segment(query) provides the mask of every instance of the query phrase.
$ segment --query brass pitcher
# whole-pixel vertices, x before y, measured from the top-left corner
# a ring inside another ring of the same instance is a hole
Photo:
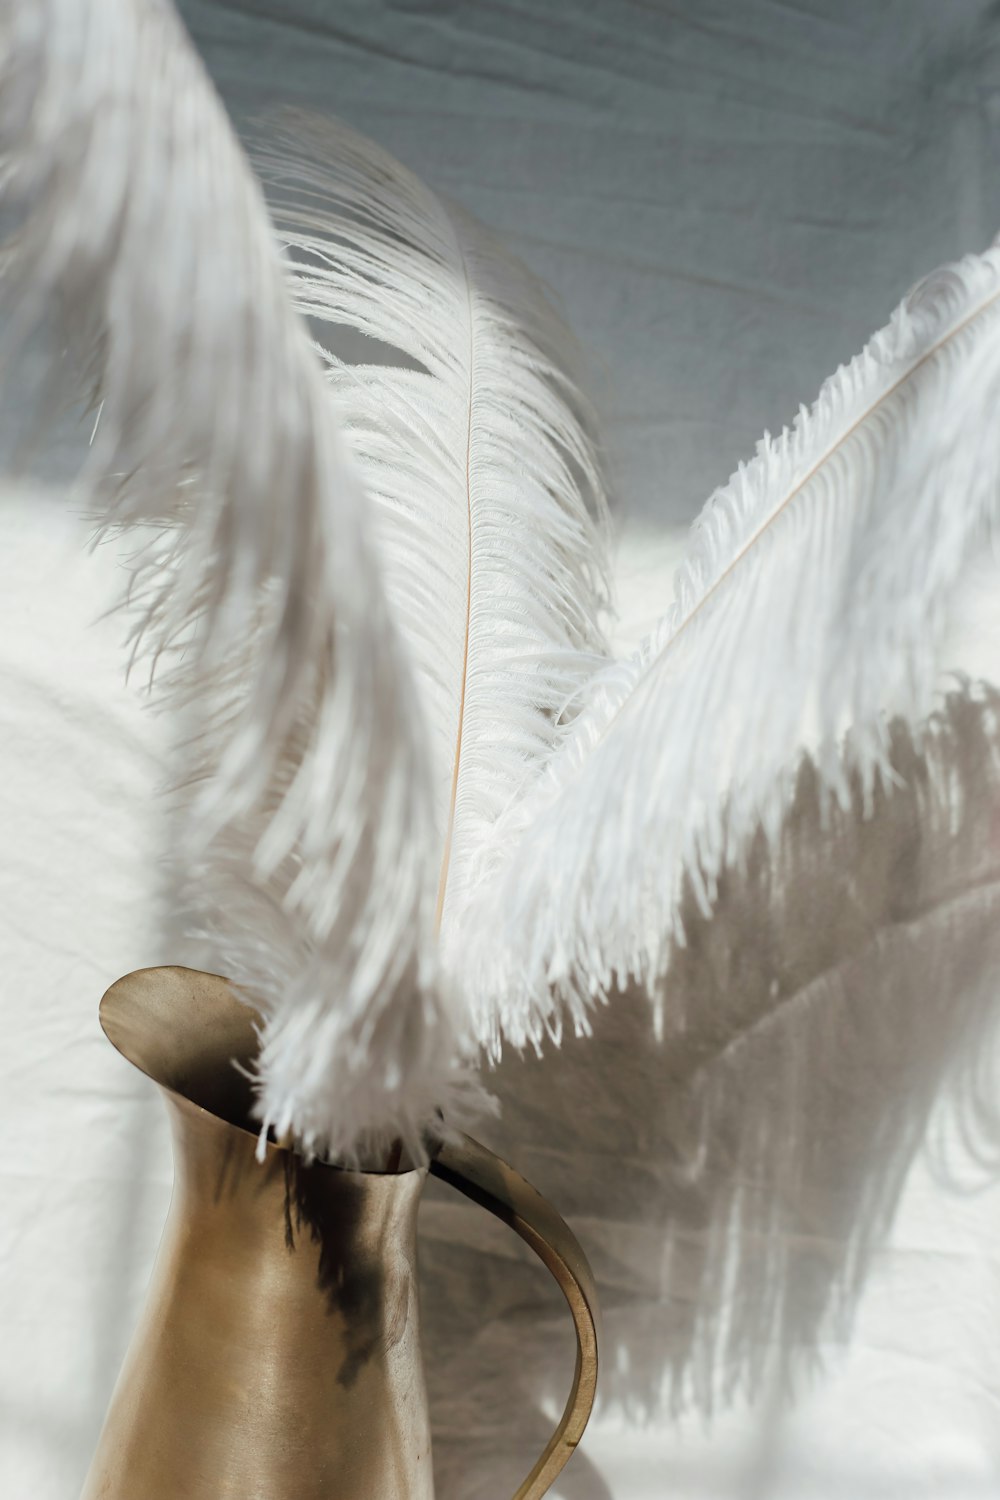
[[[176,1157],[174,1192],[144,1311],[119,1377],[81,1500],[433,1500],[430,1434],[420,1345],[414,1226],[426,1169],[381,1173],[343,1171],[269,1143],[264,1163],[257,1162],[249,1082],[233,1063],[248,1065],[258,1051],[253,1015],[220,977],[178,967],[141,970],[112,985],[101,1003],[101,1023],[113,1046],[160,1087],[168,1109]],[[560,1283],[574,1317],[578,1343],[576,1370],[562,1422],[515,1499],[535,1500],[546,1492],[577,1444],[589,1417],[597,1376],[597,1304],[591,1271],[574,1236],[547,1202],[492,1152],[468,1138],[440,1147],[429,1169],[509,1224],[535,1251]]]

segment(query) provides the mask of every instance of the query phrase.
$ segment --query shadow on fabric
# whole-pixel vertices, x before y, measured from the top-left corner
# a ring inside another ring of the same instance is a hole
[[[693,1407],[707,1414],[734,1399],[800,1385],[818,1370],[823,1339],[847,1336],[871,1258],[889,1230],[907,1174],[944,1098],[952,1100],[987,1169],[1000,1162],[1000,1131],[992,1073],[1000,967],[1000,694],[963,688],[949,697],[921,750],[899,723],[892,728],[891,761],[897,786],[878,789],[868,817],[856,785],[850,810],[823,809],[813,766],[807,761],[778,847],[759,837],[744,868],[725,871],[711,918],[685,895],[686,946],[675,951],[663,989],[664,1035],[657,1041],[646,1000],[625,992],[595,1014],[593,1036],[569,1039],[543,1058],[508,1056],[489,1081],[503,1106],[502,1119],[482,1132],[559,1207],[577,1230],[598,1276],[605,1321],[599,1403],[640,1423]],[[554,1425],[573,1371],[570,1319],[540,1268],[501,1230],[432,1189],[422,1212],[422,1287],[440,1500],[481,1500],[515,1490]],[[574,1500],[606,1500],[612,1493],[581,1450],[558,1491]]]

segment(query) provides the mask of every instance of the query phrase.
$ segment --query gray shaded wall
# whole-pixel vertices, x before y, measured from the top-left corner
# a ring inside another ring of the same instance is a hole
[[[593,360],[625,502],[633,514],[670,521],[689,518],[765,430],[782,426],[829,372],[858,349],[915,279],[941,261],[984,246],[1000,227],[1000,22],[996,5],[982,0],[720,0],[641,4],[617,0],[465,0],[183,0],[181,8],[231,109],[241,118],[274,101],[295,101],[338,113],[501,231],[556,291]]]

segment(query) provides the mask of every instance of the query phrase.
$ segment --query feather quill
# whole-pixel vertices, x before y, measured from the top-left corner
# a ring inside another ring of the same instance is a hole
[[[498,815],[543,766],[558,738],[557,720],[607,650],[600,620],[609,598],[605,488],[592,414],[575,379],[580,362],[573,340],[535,278],[464,211],[446,202],[379,147],[334,121],[290,112],[275,120],[254,156],[281,232],[294,257],[293,290],[298,307],[313,320],[335,325],[327,360],[336,411],[379,513],[378,533],[391,610],[412,656],[431,737],[439,854],[437,920],[448,931],[451,914],[463,906],[474,853]],[[345,327],[379,343],[382,362],[350,363],[336,354],[338,331]]]
[[[498,822],[481,852],[458,955],[471,988],[480,1036],[496,1052],[502,1036],[519,1046],[559,1033],[565,1018],[585,1031],[589,1007],[631,976],[659,997],[671,947],[684,939],[679,896],[688,878],[704,913],[712,909],[719,869],[738,857],[757,826],[776,838],[804,747],[813,753],[825,794],[845,804],[854,773],[869,805],[879,776],[886,774],[887,714],[899,713],[914,725],[932,709],[946,609],[969,560],[995,524],[1000,485],[995,425],[1000,403],[1000,248],[933,273],[915,289],[860,355],[826,382],[814,406],[777,439],[765,436],[754,459],[707,502],[675,582],[674,605],[632,658],[598,671],[587,688],[587,703],[531,793]],[[846,729],[851,728],[849,757],[839,754]]]
[[[160,697],[189,721],[179,874],[185,897],[216,961],[264,1011],[258,1103],[265,1128],[293,1133],[305,1150],[351,1156],[387,1135],[401,1134],[419,1154],[421,1124],[452,1088],[455,1047],[448,1008],[436,983],[432,946],[433,850],[423,731],[401,649],[389,619],[361,492],[332,418],[319,364],[292,304],[262,194],[172,5],[156,0],[0,0],[0,147],[7,240],[4,288],[9,348],[46,321],[95,374],[101,415],[88,471],[98,528],[139,528],[132,592],[135,649],[159,664]]]

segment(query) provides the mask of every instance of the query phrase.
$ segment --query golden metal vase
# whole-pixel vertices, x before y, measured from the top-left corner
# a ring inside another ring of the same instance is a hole
[[[117,1050],[161,1087],[174,1140],[176,1184],[144,1311],[117,1383],[81,1500],[434,1500],[430,1434],[421,1351],[416,1274],[416,1217],[426,1169],[378,1173],[344,1171],[268,1143],[265,1162],[257,1161],[249,1082],[233,1063],[248,1065],[257,1051],[253,1012],[237,1000],[224,979],[177,967],[129,974],[110,989],[101,1003],[101,1025]],[[597,1376],[597,1305],[592,1275],[577,1241],[549,1203],[487,1149],[466,1138],[440,1148],[428,1169],[508,1223],[531,1246],[558,1280],[572,1311],[578,1342],[576,1369],[565,1414],[549,1445],[519,1490],[515,1500],[539,1500],[570,1456],[589,1418]]]

